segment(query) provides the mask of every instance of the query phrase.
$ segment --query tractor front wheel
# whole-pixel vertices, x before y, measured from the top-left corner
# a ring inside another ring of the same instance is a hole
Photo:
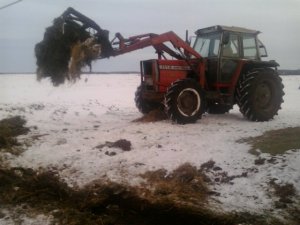
[[[182,80],[179,80],[175,82],[169,87],[165,96],[166,111],[169,118],[176,122],[180,124],[193,123],[200,119],[204,111],[204,93],[201,88],[194,80],[190,79],[186,79]]]
[[[284,94],[282,81],[277,72],[271,69],[260,69],[254,70],[248,73],[243,75],[238,83],[236,91],[236,100],[241,112],[244,116],[250,120],[255,121],[267,121],[273,118],[281,107],[281,103],[283,102],[283,96]]]

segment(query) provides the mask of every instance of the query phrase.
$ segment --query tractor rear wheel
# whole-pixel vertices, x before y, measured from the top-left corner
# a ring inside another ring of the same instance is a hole
[[[141,113],[146,114],[153,110],[160,108],[163,105],[161,104],[156,102],[152,102],[143,98],[142,95],[142,87],[140,84],[137,89],[135,93],[135,102],[136,106]]]
[[[248,73],[243,75],[238,83],[236,91],[236,100],[241,112],[244,116],[250,120],[255,121],[267,121],[273,118],[281,108],[281,104],[283,101],[283,94],[284,96],[282,80],[276,71],[266,68],[268,69],[260,69],[254,70]]]
[[[204,93],[201,88],[194,80],[190,79],[180,80],[176,81],[169,87],[165,96],[166,112],[169,118],[176,122],[180,124],[193,123],[200,119],[204,111]]]

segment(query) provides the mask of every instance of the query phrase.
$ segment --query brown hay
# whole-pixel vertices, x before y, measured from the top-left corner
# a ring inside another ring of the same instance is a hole
[[[43,78],[50,77],[52,82],[56,86],[63,83],[67,77],[68,79],[68,64],[70,59],[72,46],[76,44],[79,41],[83,41],[89,37],[89,33],[79,28],[81,27],[75,23],[71,23],[65,24],[62,18],[57,18],[53,20],[53,25],[47,28],[46,29],[43,40],[35,46],[35,53],[37,60],[37,76],[38,80]]]
[[[207,198],[209,195],[209,190],[207,185],[204,181],[205,179],[205,175],[195,167],[187,163],[182,165],[168,175],[166,170],[160,170],[152,172],[146,172],[142,177],[148,180],[154,188],[153,194],[157,197],[157,196],[164,197],[164,200],[168,199],[174,202],[187,202],[192,203],[198,205],[198,206],[207,202]]]
[[[228,225],[239,224],[251,221],[255,224],[275,224],[271,222],[265,223],[270,218],[262,218],[256,215],[231,213],[223,214],[209,209],[200,205],[201,201],[197,204],[183,204],[194,200],[196,196],[194,195],[178,201],[179,198],[166,198],[159,194],[150,192],[143,188],[138,188],[128,187],[111,182],[98,182],[92,183],[78,190],[72,189],[59,179],[56,173],[47,171],[36,172],[30,169],[14,168],[9,169],[0,169],[0,200],[3,207],[8,206],[17,206],[21,204],[25,204],[40,213],[52,214],[54,218],[53,224],[68,224],[77,225],[86,224],[93,225],[100,224],[107,225],[120,224],[143,225],[163,225],[167,224],[178,225],[200,225],[213,224]],[[176,170],[168,176],[153,176],[155,183],[160,180],[165,179],[172,183],[171,193],[173,188],[178,189],[175,184],[179,185],[184,190],[183,184],[200,194],[199,187],[191,187],[191,184],[198,178],[199,174],[192,166],[186,164]],[[29,209],[24,207],[25,210]]]
[[[155,122],[165,120],[167,119],[167,115],[166,114],[163,110],[159,109],[155,109],[144,115],[140,118],[133,120],[133,122],[142,122],[146,123],[151,122]]]
[[[91,69],[91,62],[99,57],[109,57],[112,53],[112,48],[108,38],[108,31],[103,30],[99,31],[95,34],[85,28],[85,24],[81,25],[73,20],[68,19],[66,20],[62,17],[54,18],[53,25],[47,28],[46,29],[43,40],[35,45],[35,52],[37,68],[37,79],[39,80],[43,78],[50,77],[54,86],[60,85],[66,81],[64,80],[75,81],[80,77],[81,69],[85,66],[89,66]]]
[[[68,68],[68,76],[69,80],[74,81],[75,81],[80,78],[81,68],[87,65],[91,68],[91,61],[95,59],[100,56],[101,50],[101,45],[97,44],[96,40],[93,38],[89,38],[82,43],[78,41],[78,42],[71,47],[71,54],[69,63]]]
[[[0,149],[10,148],[14,146],[19,145],[18,140],[17,142],[16,137],[20,135],[27,134],[29,131],[29,129],[25,127],[24,126],[26,122],[24,119],[19,116],[15,116],[13,117],[7,118],[0,121]]]

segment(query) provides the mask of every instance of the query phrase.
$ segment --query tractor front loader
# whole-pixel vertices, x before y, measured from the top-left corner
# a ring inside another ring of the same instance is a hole
[[[204,112],[221,114],[229,112],[234,104],[238,105],[242,114],[251,121],[268,121],[276,115],[283,101],[283,84],[277,72],[278,63],[274,61],[262,61],[261,57],[267,56],[266,48],[257,37],[258,31],[237,27],[215,26],[197,30],[195,43],[192,48],[188,41],[183,40],[171,31],[159,35],[151,33],[125,38],[118,32],[110,42],[108,31],[101,29],[94,21],[69,7],[60,17],[54,20],[54,25],[46,30],[43,41],[36,45],[36,53],[38,69],[37,74],[41,77],[50,76],[54,84],[60,84],[66,79],[75,80],[79,77],[82,66],[91,65],[92,60],[106,58],[123,54],[147,47],[152,46],[157,54],[157,59],[144,60],[140,62],[141,72],[141,83],[136,92],[135,97],[136,105],[140,112],[147,113],[157,108],[164,108],[168,116],[172,121],[182,124],[196,122]]]

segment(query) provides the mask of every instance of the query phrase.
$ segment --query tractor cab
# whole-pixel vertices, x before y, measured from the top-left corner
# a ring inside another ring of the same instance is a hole
[[[229,92],[230,87],[235,83],[239,76],[242,68],[246,62],[261,62],[261,57],[267,57],[267,52],[265,47],[257,37],[260,32],[255,30],[251,30],[243,28],[237,27],[218,26],[208,27],[209,28],[200,29],[195,32],[197,36],[194,44],[194,48],[201,56],[205,58],[207,62],[206,75],[206,79],[210,90],[219,90],[225,93]]]

